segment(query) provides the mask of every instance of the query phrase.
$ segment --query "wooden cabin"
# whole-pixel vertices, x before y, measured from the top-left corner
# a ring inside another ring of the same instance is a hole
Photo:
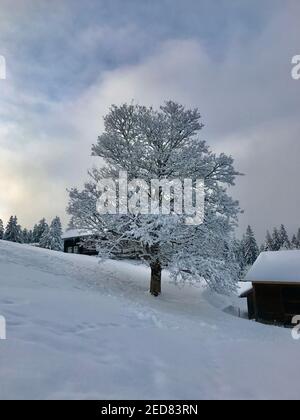
[[[64,253],[70,253],[88,255],[92,256],[98,254],[94,242],[94,236],[87,232],[73,229],[65,232],[66,233],[62,236],[64,243]]]
[[[292,251],[262,252],[246,276],[244,281],[252,283],[252,287],[241,294],[240,298],[247,298],[249,319],[254,319],[259,322],[286,325],[291,325],[293,317],[300,314],[300,251]]]
[[[96,248],[96,243],[97,235],[93,234],[93,233],[81,230],[72,229],[65,232],[62,238],[64,242],[64,253],[70,253],[94,256],[99,254]],[[130,243],[128,242],[124,244],[123,248],[117,249],[111,258],[122,259],[139,259],[140,255],[140,251],[138,247],[135,246],[135,243]],[[102,240],[106,240],[103,237]]]

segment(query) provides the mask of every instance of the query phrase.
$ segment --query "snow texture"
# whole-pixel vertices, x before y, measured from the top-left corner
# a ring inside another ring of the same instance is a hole
[[[177,287],[169,283],[166,273],[163,279],[163,295],[156,299],[148,294],[149,269],[139,264],[111,261],[99,265],[97,258],[56,252],[8,242],[0,241],[0,313],[7,319],[7,341],[0,340],[0,399],[248,399],[287,398],[300,399],[299,356],[300,342],[292,340],[290,330],[262,325],[232,316],[225,308],[246,301],[235,298],[225,298],[194,286]]]

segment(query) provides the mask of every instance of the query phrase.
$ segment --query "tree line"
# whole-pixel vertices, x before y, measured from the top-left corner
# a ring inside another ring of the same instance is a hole
[[[11,216],[5,228],[2,220],[0,218],[0,240],[4,240],[17,243],[32,244],[39,247],[52,250],[61,251],[63,250],[62,229],[61,221],[59,217],[55,217],[49,225],[45,218],[44,218],[31,229],[22,228],[18,221],[17,216]]]
[[[290,238],[284,225],[283,224],[278,228],[274,228],[271,235],[270,231],[267,231],[265,240],[263,244],[259,247],[257,240],[256,240],[254,232],[251,226],[248,226],[246,232],[243,236],[241,240],[236,242],[236,255],[241,267],[241,270],[244,271],[255,262],[261,252],[270,251],[291,250],[295,250],[300,249],[300,227],[298,230],[297,234],[293,234],[291,238]]]
[[[272,234],[268,230],[267,233],[264,248],[265,251],[272,251],[285,250],[300,249],[300,227],[297,233],[292,235],[291,240],[288,234],[284,225],[280,225],[282,226],[278,229],[279,228],[274,228]]]

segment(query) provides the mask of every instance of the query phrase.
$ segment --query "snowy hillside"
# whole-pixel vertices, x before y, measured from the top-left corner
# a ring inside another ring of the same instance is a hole
[[[63,399],[142,399],[161,398],[165,399],[244,398],[300,398],[299,356],[300,341],[292,341],[290,330],[264,326],[235,317],[222,311],[223,300],[209,295],[198,288],[187,287],[179,289],[168,283],[168,278],[164,279],[162,297],[155,299],[147,293],[149,274],[146,268],[127,262],[109,262],[100,267],[96,258],[58,253],[0,241],[0,314],[7,318],[7,341],[0,340],[0,399]]]

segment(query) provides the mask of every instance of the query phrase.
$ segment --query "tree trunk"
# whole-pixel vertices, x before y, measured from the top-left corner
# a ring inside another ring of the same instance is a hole
[[[156,297],[160,295],[161,293],[161,283],[162,267],[159,261],[156,262],[152,264],[151,265],[151,275],[150,292],[152,295]]]

